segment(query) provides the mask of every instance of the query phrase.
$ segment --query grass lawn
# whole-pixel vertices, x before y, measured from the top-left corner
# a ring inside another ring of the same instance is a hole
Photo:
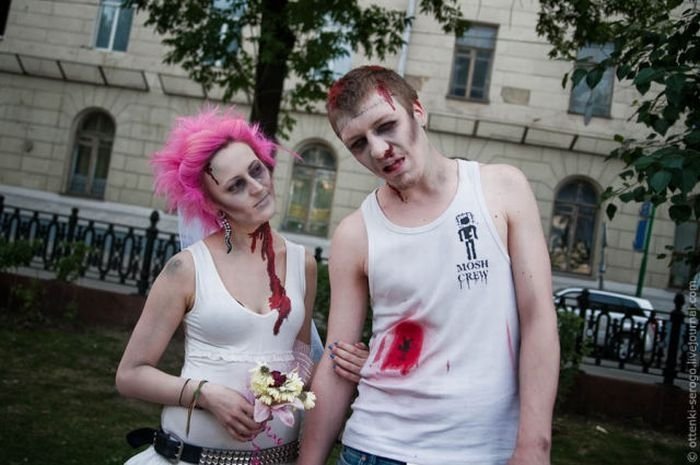
[[[114,376],[117,364],[128,337],[125,331],[92,328],[79,331],[61,331],[49,329],[7,329],[6,325],[0,332],[1,373],[0,410],[2,421],[0,428],[0,450],[4,465],[121,464],[134,453],[124,441],[125,432],[137,427],[158,425],[159,407],[121,398],[114,387]],[[556,418],[553,445],[553,465],[687,464],[687,447],[683,437],[654,431],[643,425],[565,415]],[[162,365],[167,371],[178,372],[181,345],[177,344],[165,355]]]

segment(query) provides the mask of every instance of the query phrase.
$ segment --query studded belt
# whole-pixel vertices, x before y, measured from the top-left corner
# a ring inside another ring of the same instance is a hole
[[[156,452],[173,463],[180,461],[201,465],[277,465],[295,461],[298,455],[299,442],[295,441],[276,447],[262,449],[257,451],[251,450],[235,450],[207,448],[193,445],[186,443],[174,434],[151,428],[143,428],[130,432],[127,436],[127,441],[134,447],[152,443]]]

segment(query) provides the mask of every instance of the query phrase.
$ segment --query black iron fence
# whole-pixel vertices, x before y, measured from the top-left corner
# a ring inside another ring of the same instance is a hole
[[[697,347],[695,332],[697,322],[686,315],[683,311],[685,300],[683,294],[677,294],[673,303],[674,309],[670,311],[651,310],[594,302],[590,302],[588,290],[584,290],[577,298],[561,298],[556,301],[557,311],[573,312],[582,318],[582,326],[577,343],[577,348],[585,353],[584,363],[610,367],[656,376],[666,384],[672,385],[675,379],[688,379],[695,367]]]
[[[72,209],[70,215],[5,206],[4,197],[0,194],[0,239],[11,242],[19,240],[32,241],[36,244],[30,266],[37,269],[54,270],[58,260],[71,253],[73,244],[79,243],[87,245],[80,272],[81,277],[134,287],[140,295],[145,295],[153,281],[169,258],[180,250],[178,234],[160,231],[158,227],[159,215],[156,210],[151,213],[148,225],[137,227],[81,218],[77,208]],[[577,346],[588,354],[583,363],[609,366],[656,376],[666,384],[673,384],[675,379],[688,379],[695,365],[697,347],[695,331],[697,322],[688,318],[683,311],[683,295],[677,294],[672,311],[634,309],[591,302],[585,290],[578,298],[561,298],[556,301],[557,310],[577,313],[583,321]],[[319,263],[325,261],[321,248],[316,248],[315,255]]]
[[[149,219],[150,224],[138,227],[88,219],[80,217],[78,208],[72,208],[70,215],[4,206],[4,196],[0,195],[0,238],[9,241],[25,240],[35,243],[34,256],[29,266],[36,269],[54,270],[57,261],[73,251],[72,244],[81,243],[87,246],[79,272],[81,277],[134,287],[140,295],[145,295],[153,281],[169,258],[179,251],[179,242],[177,234],[163,232],[158,230],[159,215],[157,211],[152,212]]]

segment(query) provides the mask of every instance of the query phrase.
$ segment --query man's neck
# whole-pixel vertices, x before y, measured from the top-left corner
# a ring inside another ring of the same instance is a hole
[[[428,223],[438,217],[447,207],[451,202],[456,192],[459,177],[457,161],[438,154],[433,159],[427,162],[422,176],[413,184],[404,189],[397,189],[387,183],[379,189],[378,196],[379,203],[386,216],[393,222],[402,226],[417,226]]]

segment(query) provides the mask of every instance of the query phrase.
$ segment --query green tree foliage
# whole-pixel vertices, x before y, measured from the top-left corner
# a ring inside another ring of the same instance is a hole
[[[575,383],[576,377],[580,371],[580,366],[584,358],[590,351],[590,347],[587,340],[583,338],[584,320],[572,311],[565,308],[557,308],[557,321],[560,344],[560,358],[559,381],[557,395],[557,406],[560,407],[564,403]]]
[[[272,137],[291,128],[294,122],[289,113],[294,110],[309,111],[315,102],[323,99],[333,77],[329,62],[347,55],[347,47],[382,60],[387,54],[396,53],[403,44],[402,33],[414,18],[407,16],[405,11],[394,10],[375,5],[361,6],[357,0],[126,0],[129,4],[147,12],[146,24],[164,36],[163,42],[167,47],[165,63],[182,65],[193,80],[210,89],[216,85],[224,89],[223,101],[229,101],[236,92],[244,92],[252,106],[250,120],[259,122],[266,134]],[[461,34],[465,26],[457,0],[420,0],[419,12],[431,15],[442,24],[445,32]],[[285,90],[285,82],[291,85]]]
[[[606,68],[615,67],[618,81],[635,87],[639,94],[633,119],[647,127],[649,131],[646,138],[639,140],[621,135],[614,136],[622,144],[609,155],[607,159],[620,159],[626,167],[619,175],[622,180],[620,188],[607,187],[603,197],[624,202],[649,200],[657,206],[670,200],[670,216],[677,223],[700,218],[700,197],[690,195],[700,179],[700,11],[696,2],[675,0],[542,0],[536,31],[552,44],[551,58],[575,60],[577,51],[587,44],[613,43],[614,50],[607,59],[592,67],[579,67],[572,73],[564,76],[563,85],[570,81],[575,86],[583,79],[591,89],[599,83]],[[612,201],[607,208],[607,214],[612,219],[618,207]]]

